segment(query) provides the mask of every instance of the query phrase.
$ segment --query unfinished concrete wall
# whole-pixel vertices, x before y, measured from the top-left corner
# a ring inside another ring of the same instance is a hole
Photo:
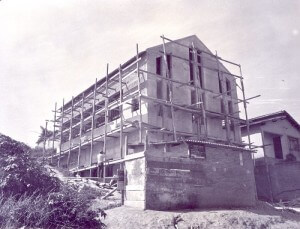
[[[257,165],[255,168],[255,177],[257,188],[257,193],[259,199],[271,201],[272,199],[272,194],[275,202],[279,202],[281,200],[285,201],[286,200],[291,200],[300,197],[300,176],[299,178],[300,170],[300,162],[284,162],[277,160],[268,158],[267,162],[268,164],[268,168],[265,164]]]
[[[146,177],[145,170],[146,162],[145,157],[141,157],[143,158],[138,158],[133,160],[129,160],[125,162],[125,188],[124,205],[129,206],[145,209],[145,189]]]
[[[167,209],[209,207],[248,206],[255,205],[255,188],[253,166],[250,153],[243,151],[234,151],[229,149],[219,148],[214,148],[206,147],[206,159],[194,159],[174,157],[152,156],[146,155],[146,208],[163,210]]]
[[[206,66],[202,68],[203,88],[205,92],[204,102],[206,110],[221,113],[221,100],[222,96],[216,97],[216,93],[220,93],[219,88],[219,79],[217,69],[218,68],[217,61],[213,58],[206,54],[202,53],[201,63]],[[166,43],[166,52],[172,55],[171,60],[171,78],[184,83],[188,83],[190,80],[190,68],[188,60],[189,60],[189,49],[173,43]],[[170,109],[171,108],[149,102],[149,124],[160,127],[163,127],[169,130],[173,130]],[[184,132],[196,134],[195,123],[192,122],[192,114],[181,110],[175,109],[175,120],[176,130]],[[187,86],[183,86],[179,84],[173,83],[173,102],[182,105],[191,105],[191,94],[194,89]],[[147,50],[147,68],[149,72],[156,73],[156,58],[162,57],[162,71],[161,76],[165,77],[166,73],[166,69],[163,57],[163,50],[162,46],[157,46]],[[225,128],[222,128],[222,118],[211,117],[208,113],[207,115],[208,133],[209,137],[226,140],[226,132]],[[237,95],[235,82],[235,78],[227,74],[223,74],[223,81],[221,82],[224,88],[226,79],[230,81],[231,87],[233,90],[229,95],[225,94],[226,102],[225,106],[229,106],[227,101],[232,101],[232,113],[236,113],[232,116],[238,117],[237,111],[239,110],[238,106],[236,103]],[[161,95],[162,99],[167,99],[167,81],[148,76],[148,80],[147,84],[148,88],[148,95],[157,99],[157,85],[161,84],[163,89]],[[186,39],[178,40],[178,42],[188,46],[194,45],[197,49],[209,52],[206,46],[195,36],[192,36]],[[234,142],[241,143],[240,127],[236,124],[234,128],[230,133],[230,139]],[[219,64],[219,68],[224,72],[228,72],[223,65]],[[206,68],[205,67],[213,68],[216,70],[211,70]],[[203,124],[201,134],[204,134]],[[234,118],[231,122],[235,123]]]

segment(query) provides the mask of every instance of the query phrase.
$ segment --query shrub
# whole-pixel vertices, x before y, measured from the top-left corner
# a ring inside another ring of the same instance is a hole
[[[33,228],[101,228],[105,226],[98,217],[105,217],[106,215],[102,209],[91,210],[91,196],[85,195],[88,190],[81,191],[77,185],[69,186],[63,183],[56,177],[50,175],[43,165],[31,159],[29,155],[30,148],[24,144],[13,140],[6,136],[0,134],[0,228],[18,228],[23,226]]]
[[[22,195],[17,198],[13,196],[8,197],[0,196],[0,228],[18,228],[23,226],[33,228],[103,228],[105,225],[98,216],[105,217],[106,215],[104,211],[100,209],[93,210],[89,209],[91,204],[90,200],[79,192],[73,187],[63,186],[59,192],[52,192],[47,196],[34,194],[32,195]]]
[[[24,144],[16,141],[4,135],[0,134],[0,193],[5,196],[20,196],[26,192],[29,196],[30,195],[36,192],[40,194],[46,194],[50,191],[57,191],[59,188],[59,180],[55,177],[50,176],[44,167],[39,163],[31,159],[29,153],[31,148]]]

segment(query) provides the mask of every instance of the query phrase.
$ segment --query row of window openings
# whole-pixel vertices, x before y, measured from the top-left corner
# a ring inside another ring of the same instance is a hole
[[[189,59],[190,77],[190,81],[191,85],[195,85],[194,68],[193,60],[194,62],[194,57],[192,49],[189,49]],[[158,75],[162,75],[162,57],[157,57],[156,60],[156,74]],[[231,84],[230,80],[226,79],[225,84],[226,94],[230,96],[232,88],[231,89]],[[202,70],[201,66],[198,66],[198,70],[199,78],[198,76],[200,87],[203,88],[203,79]],[[171,79],[171,56],[169,53],[167,56],[167,63],[169,72],[169,76]],[[223,93],[222,81],[221,80],[220,76],[218,76],[219,86],[219,92],[222,93]],[[197,63],[201,64],[201,59],[200,52],[198,49],[197,54]],[[170,93],[167,93],[167,97],[168,95]],[[160,86],[159,84],[158,87]]]
[[[108,115],[108,122],[110,122],[120,118],[120,107],[116,107],[116,108],[109,110]],[[97,128],[105,124],[105,112],[101,112],[99,117],[95,119],[95,127]],[[131,111],[133,112],[138,110],[139,108],[139,100],[136,98],[135,98],[131,100]],[[90,116],[92,109],[89,109],[85,111],[83,115],[83,119],[84,119]],[[91,123],[88,123],[83,129],[83,133],[84,133],[91,129]],[[69,128],[70,126],[70,119],[68,122],[64,123],[63,128],[63,130]],[[79,117],[75,117],[73,120],[72,124],[74,125],[80,122]]]

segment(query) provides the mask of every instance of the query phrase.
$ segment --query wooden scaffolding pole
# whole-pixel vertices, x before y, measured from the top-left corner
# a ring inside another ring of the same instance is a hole
[[[226,105],[227,99],[225,93],[222,92],[228,91],[224,89],[224,82],[222,73],[220,72],[219,59],[217,53],[217,51],[215,57],[217,63],[218,73],[218,77],[221,83],[221,87],[222,91],[221,93],[222,95],[221,103],[223,108],[224,108],[225,125],[226,131],[226,138],[228,143],[230,143],[230,128],[229,123],[228,112],[227,103]]]
[[[58,167],[60,167],[61,153],[62,149],[63,135],[63,126],[64,110],[64,100],[63,98],[63,103],[62,107],[61,118],[60,133],[60,139],[59,152]]]
[[[168,79],[169,95],[171,107],[172,125],[173,128],[174,140],[177,140],[177,137],[175,123],[174,111],[173,102],[173,88],[171,83],[170,78],[171,77],[168,65],[166,49],[165,43],[164,36],[162,36],[163,43],[164,59],[165,66],[166,72],[166,78]],[[171,69],[171,66],[170,67]]]
[[[82,134],[83,124],[84,118],[83,114],[84,110],[84,101],[85,95],[83,92],[82,95],[81,105],[80,116],[80,122],[79,139],[79,146],[78,153],[77,164],[77,168],[80,168],[80,160],[81,154],[82,138]]]
[[[199,78],[200,75],[198,73],[197,56],[197,51],[194,46],[194,44],[192,41],[192,48],[193,56],[193,60],[191,60],[193,69],[192,69],[194,77],[193,80],[193,82],[196,87],[195,86],[196,98],[196,108],[199,108],[201,105],[198,103],[202,102],[200,96],[201,96],[201,92],[199,96],[199,91],[198,87],[200,87]],[[201,129],[201,124],[199,115],[196,115],[197,119],[197,137],[199,140],[202,132]]]
[[[57,106],[57,102],[55,102],[54,116],[53,127],[53,133],[52,146],[51,159],[51,163],[53,163],[54,146],[55,142],[56,132],[56,118]]]
[[[69,137],[69,148],[67,160],[67,168],[69,168],[70,162],[71,152],[72,144],[73,128],[73,116],[74,112],[73,107],[74,109],[73,105],[74,107],[74,97],[72,97],[71,104],[71,117],[70,122]]]
[[[139,108],[139,142],[142,143],[142,104],[141,93],[142,95],[141,90],[141,83],[140,74],[139,63],[138,58],[139,60],[139,53],[138,44],[136,44],[136,49],[137,53],[136,57],[137,70],[138,86],[138,92]]]
[[[251,145],[250,128],[248,116],[247,107],[247,100],[245,96],[245,90],[244,86],[243,79],[240,79],[241,88],[243,99],[243,105],[245,114],[246,124],[247,131],[248,145],[249,149],[253,148],[251,146]],[[242,73],[241,66],[239,66],[240,71],[240,75],[242,75]],[[252,157],[254,160],[254,153],[252,153]],[[254,162],[255,164],[255,161]]]
[[[121,64],[119,67],[119,79],[120,95],[120,104],[119,108],[120,116],[120,157],[122,160],[123,156],[123,104],[122,106],[123,99],[122,82],[122,73]]]
[[[90,153],[90,166],[92,166],[93,147],[94,141],[94,134],[95,118],[95,104],[96,98],[97,82],[97,77],[95,82],[93,95],[92,110],[92,114],[91,131],[91,143],[90,148],[91,146]],[[92,177],[92,169],[90,169],[90,177]]]
[[[105,159],[106,161],[107,145],[107,133],[108,115],[108,83],[109,65],[107,62],[106,74],[105,91],[105,118],[104,133],[104,137],[103,150]],[[103,173],[104,181],[105,183],[106,173],[106,166],[104,162],[104,169]]]

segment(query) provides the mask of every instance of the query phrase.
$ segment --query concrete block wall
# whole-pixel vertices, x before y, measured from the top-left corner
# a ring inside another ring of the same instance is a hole
[[[183,145],[179,145],[173,152],[161,152],[159,147],[145,152],[145,158],[130,161],[125,163],[127,175],[126,198],[125,204],[131,206],[136,206],[140,208],[160,210],[184,208],[225,207],[230,207],[251,206],[255,204],[255,187],[253,165],[249,151],[236,151],[231,149],[206,147],[206,159],[194,159],[188,158],[187,148]]]
[[[191,159],[164,157],[147,157],[146,171],[146,208],[163,210],[166,209],[189,208],[214,207],[245,206],[251,206],[255,204],[255,188],[253,166],[249,152],[238,151],[234,151],[226,149],[210,148],[207,147],[207,158],[197,160]]]
[[[279,162],[279,160],[274,160],[273,163],[269,162],[267,168],[266,164],[259,165],[255,167],[255,179],[256,181],[258,198],[263,200],[272,201],[272,193],[273,195],[273,199],[275,202],[290,200],[297,198],[300,198],[300,176],[299,178],[300,170],[300,162]]]

